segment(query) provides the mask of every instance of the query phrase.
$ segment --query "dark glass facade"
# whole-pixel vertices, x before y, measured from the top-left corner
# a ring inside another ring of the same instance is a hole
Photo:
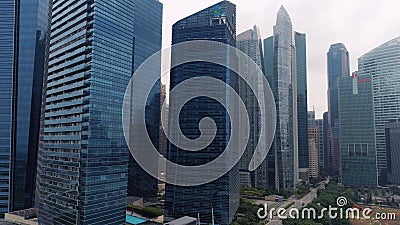
[[[240,174],[241,186],[245,186],[262,188],[266,188],[268,181],[266,175],[265,162],[255,171],[249,171],[249,165],[254,153],[255,148],[258,144],[258,138],[260,133],[258,101],[254,94],[244,80],[239,79],[239,93],[246,106],[249,117],[250,127],[250,134],[247,147],[240,161]],[[255,26],[253,28],[242,33],[237,36],[237,48],[247,54],[262,70],[263,58],[262,44],[259,27]],[[250,77],[249,82],[252,82],[253,87],[261,87],[262,84],[258,84],[259,82],[255,74]],[[249,75],[252,72],[245,69],[244,72]],[[246,62],[242,63],[246,65]]]
[[[328,140],[329,150],[331,153],[331,158],[332,160],[330,164],[334,172],[338,174],[340,170],[340,156],[339,133],[339,124],[338,101],[338,93],[337,78],[344,76],[350,76],[349,59],[349,53],[343,43],[338,43],[330,46],[329,52],[327,53],[328,73],[328,108],[329,114],[328,118],[329,126],[329,134]]]
[[[43,76],[45,67],[46,51],[46,43],[48,39],[49,13],[51,0],[40,0],[30,1],[26,0],[12,1],[5,0],[0,2],[0,56],[2,60],[0,67],[0,87],[1,91],[0,98],[0,172],[0,213],[32,207],[33,205],[36,165],[39,131]]]
[[[387,182],[392,185],[400,185],[400,120],[393,120],[389,122],[385,125],[386,142],[387,164]]]
[[[325,157],[324,146],[324,126],[323,119],[317,119],[316,121],[318,128],[318,142],[319,160],[319,166],[320,168],[324,168]]]
[[[273,36],[271,36],[265,39],[264,40],[264,68],[263,70],[266,77],[271,87],[272,87],[273,83],[272,82],[273,73],[274,57],[274,47],[273,49],[274,40]],[[266,175],[268,182],[268,188],[275,188],[276,186],[276,174],[275,153],[274,146],[273,144],[269,152],[265,161],[266,166],[265,164],[266,170],[267,170]]]
[[[323,115],[323,137],[324,155],[324,168],[328,169],[329,167],[330,169],[331,155],[331,154],[329,150],[328,133],[329,135],[329,125],[328,120],[329,114],[328,112],[324,112]]]
[[[216,180],[203,185],[186,187],[182,186],[166,185],[165,217],[174,217],[191,216],[197,218],[199,213],[201,222],[211,222],[213,209],[215,224],[228,225],[233,220],[239,205],[239,173],[237,165],[232,170]],[[205,117],[211,117],[217,125],[217,132],[214,140],[206,149],[196,152],[191,152],[180,149],[170,143],[168,151],[168,159],[177,164],[192,166],[207,163],[214,159],[224,151],[230,138],[230,125],[229,116],[223,106],[214,100],[206,97],[198,97],[187,102],[180,112],[179,123],[185,136],[192,139],[199,136],[199,120]],[[211,40],[221,42],[236,47],[236,6],[228,1],[223,1],[183,19],[173,25],[172,44],[193,40]],[[237,90],[238,86],[233,73],[223,66],[205,62],[189,62],[171,69],[170,82],[172,89],[180,83],[192,77],[205,76],[210,76],[221,80]],[[210,51],[206,53],[217,54],[222,57],[229,57],[229,52],[214,52]],[[223,95],[227,95],[227,90],[216,90]],[[174,103],[170,99],[170,111]],[[172,61],[174,58],[174,51],[172,51]],[[169,172],[167,167],[167,177]],[[216,9],[220,11],[215,13]]]
[[[297,85],[297,108],[298,130],[298,148],[299,164],[299,168],[309,168],[309,160],[308,137],[307,114],[308,110],[307,101],[307,63],[306,40],[306,35],[303,33],[295,32],[294,35],[295,39],[296,53],[296,63]]]
[[[126,1],[95,0],[91,1],[81,0],[76,1],[61,0],[53,2],[49,56],[49,62],[45,90],[45,104],[39,145],[37,194],[40,224],[124,224],[126,205],[129,153],[123,133],[121,118],[123,97],[133,71],[133,23],[134,3]]]
[[[355,187],[367,187],[371,188],[376,187],[378,182],[377,177],[377,169],[376,158],[374,118],[372,88],[372,81],[371,76],[358,76],[354,75],[353,77],[349,76],[338,78],[338,107],[340,127],[341,170],[341,181],[344,186]]]
[[[161,50],[162,38],[162,19],[163,5],[157,0],[134,0],[135,11],[134,16],[134,51],[133,55],[134,65],[134,71],[149,57],[160,50]],[[136,162],[130,154],[129,165],[128,192],[128,196],[133,196],[142,197],[146,199],[154,199],[157,197],[158,185],[158,180],[145,172]],[[160,108],[160,96],[161,84],[159,81],[153,88],[148,99],[146,109],[146,122],[148,131],[154,145],[158,148],[159,144]],[[154,71],[147,71],[150,73],[160,73],[161,68],[154,68]],[[161,62],[159,64],[161,67]]]

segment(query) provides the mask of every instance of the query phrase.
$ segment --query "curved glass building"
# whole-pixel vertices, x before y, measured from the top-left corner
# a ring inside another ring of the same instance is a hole
[[[383,184],[386,183],[386,170],[387,166],[386,153],[385,128],[385,124],[391,120],[400,118],[400,37],[398,37],[385,43],[365,54],[358,59],[359,75],[369,75],[372,77],[373,85],[372,84],[373,91],[375,131],[377,158],[377,163],[379,175],[379,182]]]

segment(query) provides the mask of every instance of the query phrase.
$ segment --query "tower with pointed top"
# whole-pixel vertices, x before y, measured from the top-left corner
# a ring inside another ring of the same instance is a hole
[[[296,55],[296,50],[294,42],[293,29],[291,19],[285,8],[282,5],[277,14],[276,26],[274,26],[273,45],[273,52],[272,75],[271,79],[272,87],[276,103],[277,115],[276,135],[273,148],[275,159],[275,187],[279,190],[286,190],[294,188],[298,180],[298,169],[299,165],[298,158],[298,145],[297,102]]]

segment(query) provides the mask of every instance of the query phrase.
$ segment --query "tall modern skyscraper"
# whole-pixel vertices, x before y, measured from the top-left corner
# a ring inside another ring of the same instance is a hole
[[[43,76],[46,63],[46,48],[48,40],[50,5],[51,1],[47,0],[30,1],[26,0],[17,1],[11,0],[0,1],[0,103],[0,213],[1,218],[5,212],[33,207],[34,190],[40,119]]]
[[[274,26],[273,47],[273,61],[272,88],[276,102],[277,116],[277,120],[276,135],[274,143],[274,148],[276,168],[276,187],[279,191],[294,188],[298,180],[298,150],[297,95],[296,62],[296,51],[294,43],[292,23],[290,17],[285,8],[282,5],[277,14],[276,26]]]
[[[298,124],[298,97],[300,98],[302,119],[300,123],[303,129],[305,121],[305,135],[308,135],[307,120],[307,105],[304,109],[304,103],[306,104],[306,73],[306,50],[305,35],[298,33],[294,34],[290,17],[285,9],[282,5],[278,12],[276,24],[274,27],[274,35],[264,40],[264,72],[268,80],[273,91],[276,103],[277,115],[277,121],[276,136],[272,147],[266,159],[267,172],[269,183],[279,190],[285,190],[293,188],[298,181],[299,171],[299,152],[298,148],[299,144]],[[306,152],[303,156],[308,156],[308,147],[307,145]],[[295,42],[299,44],[299,50],[296,49]],[[296,66],[296,59],[300,60],[300,64]],[[301,86],[299,93],[297,90],[297,85]],[[298,52],[299,56],[295,56]],[[306,163],[308,165],[308,157]],[[299,81],[296,79],[300,77]]]
[[[329,169],[330,168],[331,156],[329,145],[328,136],[329,138],[329,121],[328,123],[329,112],[324,112],[323,115],[323,137],[324,155],[324,167],[325,169]]]
[[[105,0],[79,1],[60,0],[53,2],[49,59],[45,91],[45,105],[42,112],[43,121],[39,145],[37,195],[40,224],[125,224],[125,219],[129,151],[123,133],[121,118],[123,97],[133,71],[134,3],[122,0],[110,2]]]
[[[316,120],[316,124],[318,127],[318,142],[319,160],[319,167],[322,168],[320,167],[324,168],[325,157],[324,144],[324,132],[323,119],[318,119]]]
[[[209,183],[197,186],[188,186],[166,185],[165,216],[172,217],[191,216],[197,218],[199,212],[201,222],[212,222],[212,209],[216,224],[228,225],[232,221],[239,206],[239,173],[237,165],[232,170],[216,180]],[[198,97],[186,103],[184,108],[180,112],[179,123],[185,136],[189,138],[196,138],[200,135],[198,127],[199,120],[205,117],[211,117],[217,125],[217,132],[214,140],[206,149],[196,152],[191,152],[180,149],[170,143],[168,151],[168,159],[177,164],[191,166],[208,163],[224,151],[230,138],[230,127],[229,116],[221,105],[208,97]],[[172,44],[193,40],[207,40],[220,42],[236,47],[236,6],[228,1],[223,1],[185,18],[175,23],[172,29]],[[170,84],[172,89],[182,82],[193,77],[210,76],[220,80],[237,89],[237,80],[233,79],[234,75],[228,68],[216,64],[204,62],[189,62],[171,69]],[[229,52],[216,52],[211,49],[205,53],[227,58],[231,56]],[[215,90],[215,94],[229,97],[227,90]],[[174,97],[170,97],[170,111],[174,110]],[[187,52],[178,52],[180,57],[192,54],[191,50]],[[172,59],[178,56],[172,49]],[[168,170],[166,176],[171,175]],[[193,174],[194,178],[200,174]]]
[[[387,179],[389,184],[394,185],[400,185],[400,119],[398,120],[392,120],[387,123],[385,127],[386,131],[386,139],[387,159]]]
[[[265,39],[264,40],[264,68],[263,70],[266,77],[272,89],[273,82],[272,78],[274,73],[274,38],[275,37],[271,36]],[[276,188],[277,173],[276,165],[277,167],[275,156],[275,148],[273,144],[265,160],[265,165],[261,166],[265,166],[267,170],[266,175],[268,182],[268,188]]]
[[[296,64],[297,96],[297,108],[298,130],[298,146],[299,164],[299,168],[309,168],[309,150],[308,137],[307,114],[308,110],[307,101],[307,62],[306,39],[306,34],[297,32],[295,32],[294,35],[295,39],[296,55]]]
[[[273,36],[267,37],[269,38],[264,39],[264,69],[263,67],[264,74],[270,84],[272,83],[273,67],[273,59],[274,55],[273,44]]]
[[[319,142],[318,135],[318,126],[308,127],[309,149],[309,177],[312,178],[317,178],[319,175],[319,162],[318,143]]]
[[[372,188],[377,186],[377,174],[376,157],[374,119],[372,88],[372,81],[371,76],[367,75],[361,76],[357,76],[357,72],[352,75],[338,78],[338,104],[340,128],[341,168],[341,181],[344,186],[357,187],[368,187]]]
[[[257,99],[245,81],[239,79],[239,93],[246,106],[249,117],[250,126],[250,136],[248,142],[247,148],[242,157],[240,163],[240,180],[245,182],[241,182],[241,186],[247,186],[249,180],[251,187],[266,188],[268,183],[268,179],[266,176],[265,162],[255,171],[250,171],[248,170],[250,162],[253,156],[254,151],[258,143],[258,139],[260,132],[258,103]],[[237,48],[246,53],[262,70],[263,66],[263,53],[260,32],[258,27],[254,26],[253,28],[242,33],[237,36]],[[259,82],[255,73],[254,76],[250,76],[250,82],[253,82],[253,86],[258,87],[258,83],[262,84],[260,80]],[[255,72],[253,71],[246,71],[247,74]],[[243,70],[247,68],[247,66],[243,66]],[[242,65],[246,65],[245,61]]]
[[[329,128],[328,135],[328,142],[329,150],[331,154],[331,160],[330,165],[332,168],[334,173],[338,174],[340,171],[340,155],[339,132],[339,128],[338,99],[338,95],[337,78],[344,76],[350,76],[349,57],[349,53],[346,48],[344,44],[338,43],[330,46],[329,52],[327,54],[328,76],[328,113],[329,111],[328,120],[328,124]]]
[[[157,0],[134,0],[133,3],[135,8],[134,15],[134,49],[133,53],[134,67],[134,72],[149,57],[160,50],[161,50],[162,38],[162,19],[163,5]],[[136,162],[130,154],[129,165],[128,192],[128,196],[135,196],[147,199],[154,199],[157,197],[158,187],[158,180],[145,172]],[[160,95],[161,85],[159,80],[153,88],[148,98],[146,109],[146,122],[148,132],[153,142],[154,146],[159,147],[160,109]],[[161,69],[161,62],[159,62],[160,68],[152,68],[154,71],[147,71],[150,73],[160,73]]]
[[[385,124],[390,121],[388,120],[400,118],[400,98],[398,97],[400,94],[400,75],[399,77],[400,69],[400,36],[383,44],[360,57],[358,60],[359,75],[368,75],[372,76],[373,83],[373,100],[375,119],[375,131],[377,154],[378,173],[380,181],[378,182],[385,182],[387,164],[386,157],[385,128]]]

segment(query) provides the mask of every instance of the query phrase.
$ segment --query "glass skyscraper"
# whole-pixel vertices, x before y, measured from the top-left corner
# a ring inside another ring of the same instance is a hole
[[[239,176],[238,165],[234,168],[221,177],[209,183],[197,186],[181,186],[166,184],[165,217],[174,217],[191,216],[196,218],[199,214],[201,222],[212,222],[212,210],[214,214],[215,224],[228,225],[233,219],[239,206]],[[207,148],[197,152],[191,152],[180,149],[170,142],[168,152],[168,159],[177,164],[189,166],[201,165],[212,161],[224,151],[230,138],[230,118],[224,107],[214,100],[206,97],[198,97],[187,102],[180,112],[179,123],[185,136],[192,139],[196,138],[200,135],[198,127],[200,118],[209,117],[213,119],[217,127],[215,138]],[[219,42],[236,47],[236,6],[228,1],[223,1],[185,18],[175,23],[172,29],[172,44],[180,43],[193,40],[207,40]],[[232,72],[224,66],[206,62],[189,62],[171,69],[170,80],[171,90],[183,81],[194,77],[209,76],[220,80],[237,90],[237,80]],[[211,51],[206,53],[229,59],[231,52],[215,52]],[[191,52],[181,52],[176,56],[172,48],[172,60],[177,56],[183,57],[191,54]],[[223,90],[215,90],[216,94],[228,97],[228,91]],[[170,97],[170,113],[173,109],[174,97]],[[167,176],[171,175],[167,167]],[[191,174],[195,177],[201,174]]]
[[[10,0],[0,1],[0,91],[0,211],[2,217],[5,212],[33,207],[33,202],[39,130],[42,93],[42,85],[46,59],[46,44],[48,40],[49,14],[51,0],[22,0],[18,1]]]
[[[327,54],[328,74],[328,129],[328,146],[330,153],[331,159],[329,167],[330,166],[334,173],[338,174],[340,171],[340,155],[339,132],[339,126],[338,101],[338,95],[337,78],[344,76],[350,76],[349,57],[349,53],[346,48],[344,44],[340,43],[336,44],[332,44]]]
[[[133,53],[134,67],[134,72],[149,57],[160,50],[161,50],[162,38],[162,19],[163,5],[157,0],[134,0],[133,2],[135,7],[134,18],[134,49]],[[145,172],[136,162],[130,154],[129,165],[128,195],[140,197],[147,199],[154,199],[157,197],[158,187],[158,180]],[[159,144],[160,108],[160,95],[161,85],[160,80],[153,88],[148,99],[146,109],[146,120],[147,128],[154,145],[158,148]],[[152,68],[154,69],[148,73],[156,73],[160,74],[161,68]],[[161,61],[158,65],[161,66]]]
[[[45,84],[45,104],[42,114],[43,119],[40,138],[38,159],[37,194],[40,224],[125,224],[125,218],[128,172],[128,150],[123,133],[121,118],[124,93],[133,72],[134,3],[129,1],[111,1],[105,0],[79,1],[59,0],[53,2],[50,45],[49,52],[49,62]]]
[[[296,50],[296,55],[297,93],[297,102],[298,136],[298,148],[299,164],[299,168],[309,168],[309,160],[308,137],[307,114],[308,110],[307,101],[307,64],[306,41],[306,34],[297,32],[294,33]]]
[[[400,36],[385,43],[365,54],[358,59],[358,63],[359,75],[368,75],[372,76],[373,84],[373,100],[375,119],[375,132],[377,155],[377,161],[380,183],[385,181],[387,164],[386,157],[385,124],[390,120],[400,118],[400,75]]]
[[[256,147],[258,143],[260,131],[259,122],[259,116],[258,101],[254,94],[244,81],[239,79],[239,93],[245,104],[248,112],[250,125],[250,135],[247,148],[242,157],[240,163],[240,177],[242,186],[249,186],[247,181],[250,181],[250,187],[267,188],[268,180],[266,174],[265,162],[255,171],[248,171],[249,165]],[[246,53],[262,70],[263,66],[263,52],[259,27],[255,26],[253,28],[242,33],[237,36],[237,48]],[[255,73],[254,76],[250,76],[254,86],[257,87],[262,84],[257,78]],[[253,73],[255,72],[246,70],[245,73]],[[243,70],[248,67],[243,66]],[[259,90],[263,90],[262,85]],[[245,61],[243,64],[246,65]]]
[[[316,123],[318,127],[318,140],[319,158],[319,167],[322,168],[320,167],[324,168],[325,157],[324,144],[324,126],[323,119],[318,119],[317,118]]]
[[[275,37],[271,36],[265,39],[264,40],[264,68],[263,70],[266,77],[272,89],[273,82],[272,84],[272,80],[274,65],[274,50],[273,46],[274,42],[274,38]],[[267,170],[266,175],[268,182],[268,188],[276,188],[276,170],[277,172],[276,165],[275,154],[274,145],[273,145],[270,150],[265,160],[265,164],[266,170]],[[260,165],[263,166],[265,165]]]
[[[386,138],[387,160],[387,175],[388,183],[392,185],[400,185],[400,119],[396,120],[392,120],[386,124],[385,128]]]
[[[374,119],[372,88],[372,80],[370,75],[357,76],[355,72],[352,76],[347,76],[338,78],[338,106],[340,129],[341,169],[341,181],[344,186],[355,187],[366,187],[373,188],[377,186],[377,174],[376,157]]]
[[[293,36],[292,22],[285,8],[282,6],[278,11],[276,23],[274,27],[273,46],[273,61],[272,88],[276,102],[277,116],[276,136],[274,142],[275,165],[277,179],[275,185],[278,190],[286,190],[294,188],[298,180],[298,150],[297,97],[296,51]]]
[[[328,123],[329,112],[324,112],[323,115],[323,135],[324,161],[323,166],[325,169],[329,168],[330,163],[331,161],[331,154],[329,150],[328,134],[329,134],[329,121]]]

